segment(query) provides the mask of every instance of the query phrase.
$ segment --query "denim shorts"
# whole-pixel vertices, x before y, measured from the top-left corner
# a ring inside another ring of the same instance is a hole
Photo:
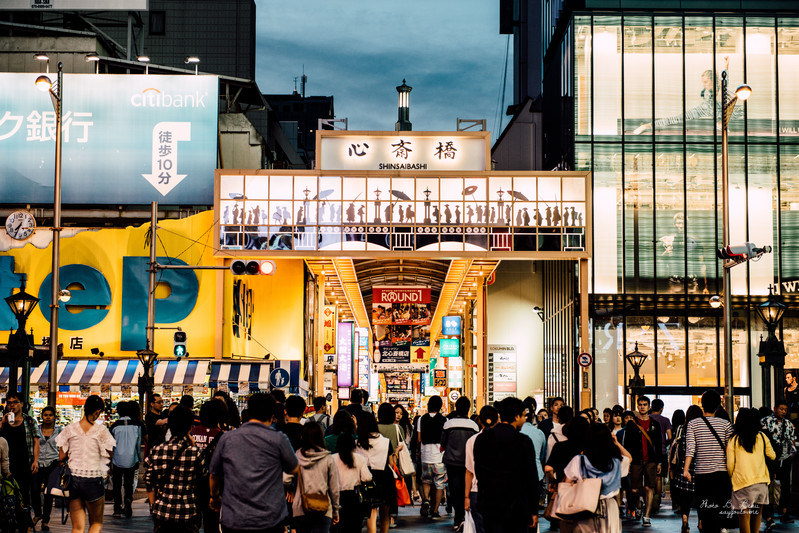
[[[93,502],[105,497],[104,479],[99,477],[93,478],[89,478],[72,476],[69,488],[69,499],[82,499],[86,502]]]

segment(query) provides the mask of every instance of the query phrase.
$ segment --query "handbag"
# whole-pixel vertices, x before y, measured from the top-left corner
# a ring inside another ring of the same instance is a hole
[[[555,512],[558,518],[577,521],[593,517],[597,514],[602,481],[597,478],[586,478],[584,470],[584,456],[580,456],[582,478],[574,482],[562,482],[558,484],[558,494]]]
[[[297,474],[299,491],[302,499],[302,503],[304,511],[309,514],[322,513],[326,513],[330,506],[330,502],[326,493],[307,493],[304,488],[302,472],[302,467],[300,467]]]
[[[398,448],[397,457],[397,462],[399,466],[399,471],[402,476],[406,476],[415,474],[415,469],[413,461],[407,448],[400,436],[399,428],[395,425],[395,428],[397,432],[398,440],[401,444]]]
[[[557,491],[550,494],[548,503],[546,508],[544,512],[544,518],[550,521],[558,520],[558,516],[554,513],[557,506],[557,502],[558,496]]]
[[[72,478],[71,472],[68,465],[67,458],[62,461],[59,461],[56,467],[53,469],[48,477],[46,489],[46,494],[54,496],[68,497]]]
[[[370,509],[382,503],[382,500],[379,495],[377,487],[374,481],[370,480],[371,481],[364,481],[355,488],[358,498],[358,500],[362,507]]]
[[[411,504],[410,496],[403,475],[398,475],[395,480],[396,491],[397,495],[397,506],[403,507]],[[397,471],[397,467],[395,465],[394,469]]]

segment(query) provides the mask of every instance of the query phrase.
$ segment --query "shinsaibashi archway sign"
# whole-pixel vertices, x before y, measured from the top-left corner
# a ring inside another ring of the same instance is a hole
[[[217,170],[215,187],[216,237],[220,255],[302,257],[346,254],[352,257],[367,257],[398,253],[418,257],[455,256],[466,257],[491,255],[527,257],[534,259],[588,259],[591,254],[590,217],[591,212],[590,173],[584,172],[510,172],[490,171],[490,136],[488,132],[371,132],[318,130],[316,170]]]

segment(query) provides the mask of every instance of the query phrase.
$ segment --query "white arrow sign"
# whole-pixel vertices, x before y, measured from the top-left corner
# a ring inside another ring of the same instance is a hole
[[[159,122],[153,129],[152,156],[152,170],[150,174],[143,174],[144,178],[148,180],[164,197],[187,176],[178,173],[177,165],[178,141],[191,141],[191,122]]]

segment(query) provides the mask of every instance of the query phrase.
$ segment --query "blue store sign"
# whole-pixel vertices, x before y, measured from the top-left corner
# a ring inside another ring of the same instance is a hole
[[[213,203],[213,190],[217,151],[218,81],[217,76],[104,75],[64,74],[63,79],[63,104],[62,202],[66,204],[143,204],[157,201],[178,204],[208,205]],[[55,154],[55,114],[48,94],[36,90],[34,83],[39,73],[0,73],[0,175],[0,195],[6,203],[52,203]]]

